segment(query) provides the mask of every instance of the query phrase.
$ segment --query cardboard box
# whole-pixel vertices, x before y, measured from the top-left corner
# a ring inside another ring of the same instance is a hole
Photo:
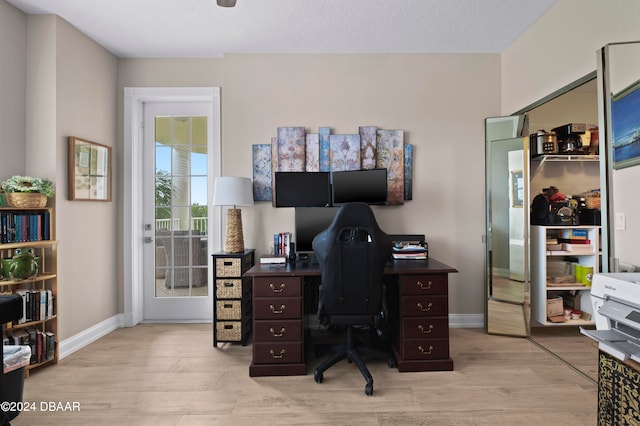
[[[551,299],[547,299],[547,317],[553,322],[564,322],[565,318],[564,317],[564,311],[563,298],[560,296]]]
[[[574,311],[580,311],[580,293],[578,292],[570,292],[563,295],[563,302],[565,307]]]

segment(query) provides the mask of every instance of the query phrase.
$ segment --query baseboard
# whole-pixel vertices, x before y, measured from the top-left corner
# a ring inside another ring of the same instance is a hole
[[[484,328],[484,314],[450,314],[449,317],[449,328]]]
[[[59,359],[62,359],[71,354],[115,330],[124,326],[124,320],[121,315],[115,315],[71,337],[59,342]]]

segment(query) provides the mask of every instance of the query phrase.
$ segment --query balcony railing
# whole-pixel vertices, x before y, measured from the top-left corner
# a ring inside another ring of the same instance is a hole
[[[167,230],[171,231],[176,230],[184,230],[181,226],[181,218],[173,218],[171,219],[156,219],[156,230]],[[197,230],[206,235],[208,231],[208,218],[204,217],[195,217],[191,219],[191,230]]]

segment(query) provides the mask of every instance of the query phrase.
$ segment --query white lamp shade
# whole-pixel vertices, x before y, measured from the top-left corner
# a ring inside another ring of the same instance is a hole
[[[219,206],[247,206],[254,204],[252,182],[250,178],[238,177],[219,177],[215,179],[214,189],[213,204]]]

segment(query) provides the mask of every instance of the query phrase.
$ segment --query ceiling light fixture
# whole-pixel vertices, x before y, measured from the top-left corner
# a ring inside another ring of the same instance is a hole
[[[236,4],[236,0],[217,0],[217,5],[223,7],[234,7]]]

